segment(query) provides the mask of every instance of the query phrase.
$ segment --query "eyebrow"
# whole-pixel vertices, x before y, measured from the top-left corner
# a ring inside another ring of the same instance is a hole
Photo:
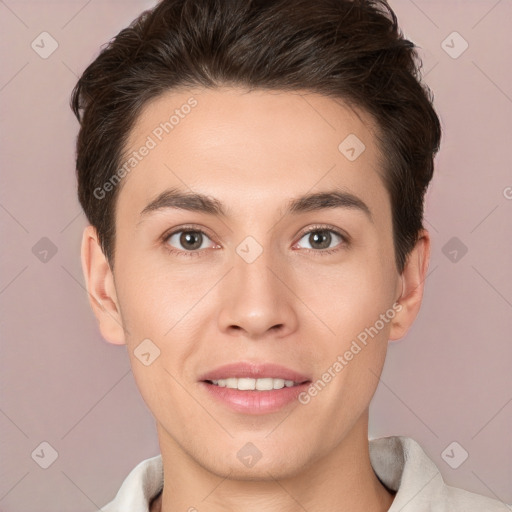
[[[228,217],[228,212],[222,202],[215,198],[204,194],[184,191],[176,188],[172,188],[162,192],[142,210],[140,216],[144,217],[150,213],[167,209],[181,209],[189,211],[204,213],[221,217]],[[359,211],[365,214],[370,222],[374,223],[372,214],[369,208],[363,200],[349,192],[341,190],[332,190],[307,194],[290,200],[284,210],[284,214],[296,214],[326,209],[341,208]]]

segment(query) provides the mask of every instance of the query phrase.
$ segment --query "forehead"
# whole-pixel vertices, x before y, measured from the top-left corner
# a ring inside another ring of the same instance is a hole
[[[383,209],[382,214],[389,213],[389,207],[380,204],[386,195],[381,178],[382,168],[375,135],[376,127],[369,113],[351,108],[340,100],[312,93],[219,88],[215,89],[185,89],[166,92],[146,105],[137,119],[126,144],[124,162],[132,156],[133,164],[123,181],[118,204],[123,215],[139,215],[146,205],[163,191],[170,188],[212,195],[226,204],[230,212],[250,214],[257,205],[281,209],[289,199],[313,191],[340,187],[373,205],[372,209]]]

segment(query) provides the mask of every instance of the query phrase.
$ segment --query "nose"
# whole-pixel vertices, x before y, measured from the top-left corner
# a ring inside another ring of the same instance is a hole
[[[234,267],[223,281],[221,295],[221,308],[218,319],[221,331],[232,335],[241,336],[254,340],[266,338],[284,337],[296,330],[298,322],[296,306],[299,301],[293,293],[293,283],[287,282],[292,279],[289,265],[287,270],[285,265],[270,257],[269,252],[264,250],[254,261],[250,262],[236,254],[234,258]]]

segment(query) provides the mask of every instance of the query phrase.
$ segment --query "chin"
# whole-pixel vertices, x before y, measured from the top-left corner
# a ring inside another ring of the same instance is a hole
[[[229,465],[224,468],[215,467],[207,469],[221,477],[236,481],[249,481],[268,482],[290,478],[295,476],[304,470],[304,465],[300,463],[288,460],[284,465],[283,461],[275,460],[268,460],[264,463],[262,459],[252,467],[244,468],[242,464],[238,463]]]

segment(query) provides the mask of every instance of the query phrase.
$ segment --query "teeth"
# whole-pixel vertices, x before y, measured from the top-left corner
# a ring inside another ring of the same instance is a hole
[[[250,378],[226,378],[228,379],[213,380],[212,383],[220,387],[224,387],[241,390],[255,390],[266,391],[276,389],[280,389],[284,387],[290,387],[299,384],[291,380],[287,380],[276,378],[262,378],[258,379]]]

